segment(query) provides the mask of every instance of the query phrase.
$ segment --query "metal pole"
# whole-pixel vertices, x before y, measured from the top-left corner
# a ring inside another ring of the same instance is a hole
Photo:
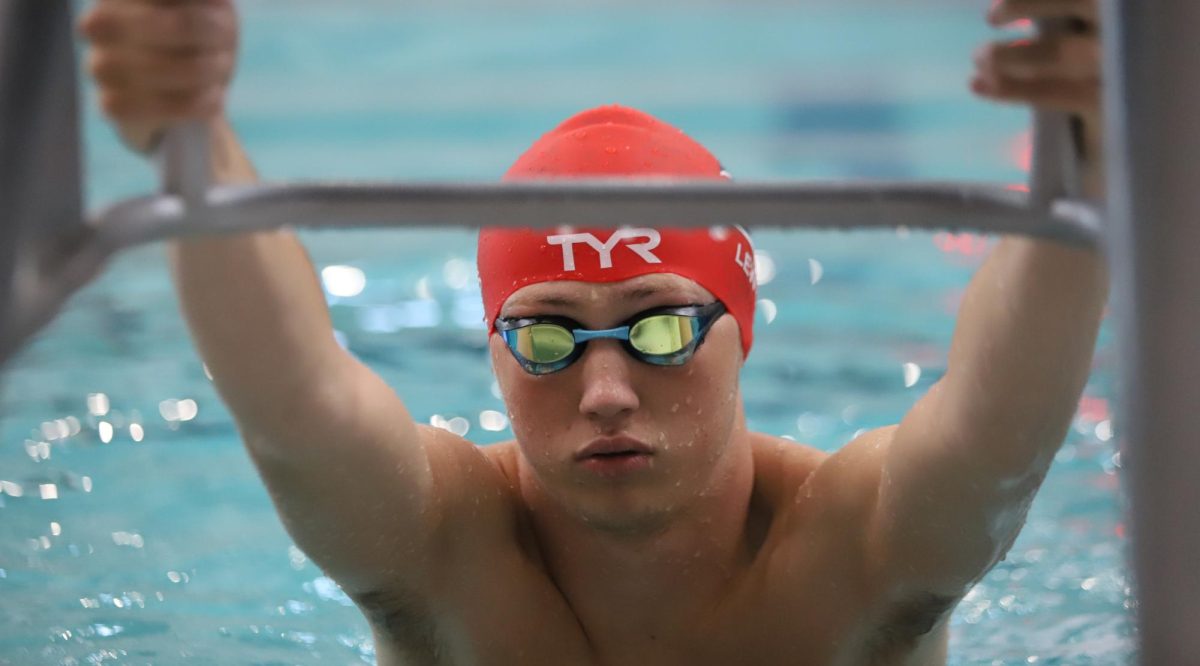
[[[111,250],[170,237],[265,230],[282,226],[334,228],[433,226],[661,226],[694,227],[739,224],[754,228],[763,226],[838,229],[887,228],[963,229],[1037,236],[1083,245],[1097,245],[1099,235],[1098,212],[1083,201],[1058,200],[1044,208],[1031,208],[1028,195],[999,186],[964,183],[885,183],[881,182],[759,183],[577,181],[569,182],[378,184],[299,183],[217,187],[208,191],[203,207],[189,206],[181,196],[144,197],[119,203],[94,218],[99,241]]]
[[[192,122],[171,129],[165,133],[158,151],[159,168],[162,192],[180,197],[189,209],[204,209],[207,190],[210,186],[209,129],[201,122]]]
[[[1051,209],[1055,200],[1066,197],[1078,198],[1082,192],[1079,167],[1079,149],[1073,136],[1072,127],[1073,120],[1070,115],[1062,112],[1037,109],[1033,111],[1033,151],[1030,178],[1030,190],[1031,202],[1036,208]],[[1037,21],[1039,32],[1045,35],[1068,33],[1071,29],[1069,21],[1061,19]]]
[[[104,258],[84,243],[90,233],[83,219],[80,170],[75,61],[72,37],[72,3],[61,0],[6,0],[0,3],[0,239],[0,361],[24,338],[50,319],[67,296],[93,275]]]
[[[1122,385],[1124,409],[1122,451],[1132,503],[1133,552],[1142,664],[1156,666],[1195,664],[1200,657],[1200,292],[1200,190],[1196,162],[1200,153],[1200,3],[1196,0],[1104,0],[1105,66],[1109,85],[1105,97],[1109,131],[1108,174],[1111,218],[1108,243],[1111,259],[1123,364]]]

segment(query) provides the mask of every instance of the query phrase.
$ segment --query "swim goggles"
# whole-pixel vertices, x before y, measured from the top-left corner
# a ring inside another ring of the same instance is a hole
[[[715,321],[727,311],[724,305],[718,301],[711,304],[653,308],[634,315],[615,328],[589,331],[570,318],[558,316],[539,316],[524,318],[497,318],[495,327],[520,365],[529,373],[537,375],[549,374],[566,368],[582,356],[589,340],[606,338],[619,340],[633,358],[646,363],[663,366],[680,366],[690,359]]]

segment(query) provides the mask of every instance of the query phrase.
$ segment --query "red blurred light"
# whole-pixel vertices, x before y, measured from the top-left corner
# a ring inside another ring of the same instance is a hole
[[[986,252],[989,246],[987,238],[978,234],[967,232],[957,234],[946,232],[940,232],[934,235],[933,242],[938,249],[948,254],[960,254],[966,256],[978,256]]]
[[[1084,395],[1079,401],[1078,412],[1079,417],[1085,420],[1098,423],[1109,418],[1110,412],[1107,399],[1093,397]]]
[[[1009,159],[1022,171],[1027,173],[1031,170],[1033,145],[1032,144],[1032,131],[1027,129],[1014,136],[1008,143],[1008,151]]]

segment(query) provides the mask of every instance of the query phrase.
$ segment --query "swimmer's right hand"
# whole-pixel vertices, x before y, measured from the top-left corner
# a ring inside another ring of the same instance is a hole
[[[101,108],[116,124],[124,140],[135,150],[148,153],[168,126],[186,121],[215,119],[223,112],[225,96],[235,66],[238,38],[238,23],[232,0],[100,0],[82,18],[78,27],[91,46],[86,66],[98,85]]]

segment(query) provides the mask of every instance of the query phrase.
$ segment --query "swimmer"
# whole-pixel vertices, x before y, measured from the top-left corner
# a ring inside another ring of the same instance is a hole
[[[511,417],[514,441],[481,448],[447,431],[416,423],[392,388],[336,344],[320,283],[298,239],[286,231],[179,240],[169,245],[174,281],[197,346],[292,537],[356,601],[372,627],[380,664],[733,665],[945,664],[949,617],[956,604],[1010,548],[1068,427],[1087,376],[1107,288],[1105,265],[1095,253],[1022,237],[1003,238],[970,283],[958,319],[946,373],[898,424],[864,433],[832,454],[746,429],[738,373],[751,348],[754,288],[749,240],[734,226],[716,234],[662,229],[483,230],[478,256],[494,371]],[[235,67],[238,27],[231,0],[99,0],[81,21],[101,104],[131,146],[145,152],[170,123],[194,118],[211,123],[214,177],[222,183],[249,183],[257,177],[224,115],[225,93]],[[1076,113],[1086,133],[1090,193],[1099,197],[1099,59],[1095,0],[998,0],[987,17],[995,26],[1026,18],[1072,18],[1082,29],[1071,36],[990,43],[979,52],[971,89],[986,98]],[[659,120],[621,106],[582,112],[545,136],[508,171],[507,179],[658,175],[721,179],[721,166],[701,145]]]

